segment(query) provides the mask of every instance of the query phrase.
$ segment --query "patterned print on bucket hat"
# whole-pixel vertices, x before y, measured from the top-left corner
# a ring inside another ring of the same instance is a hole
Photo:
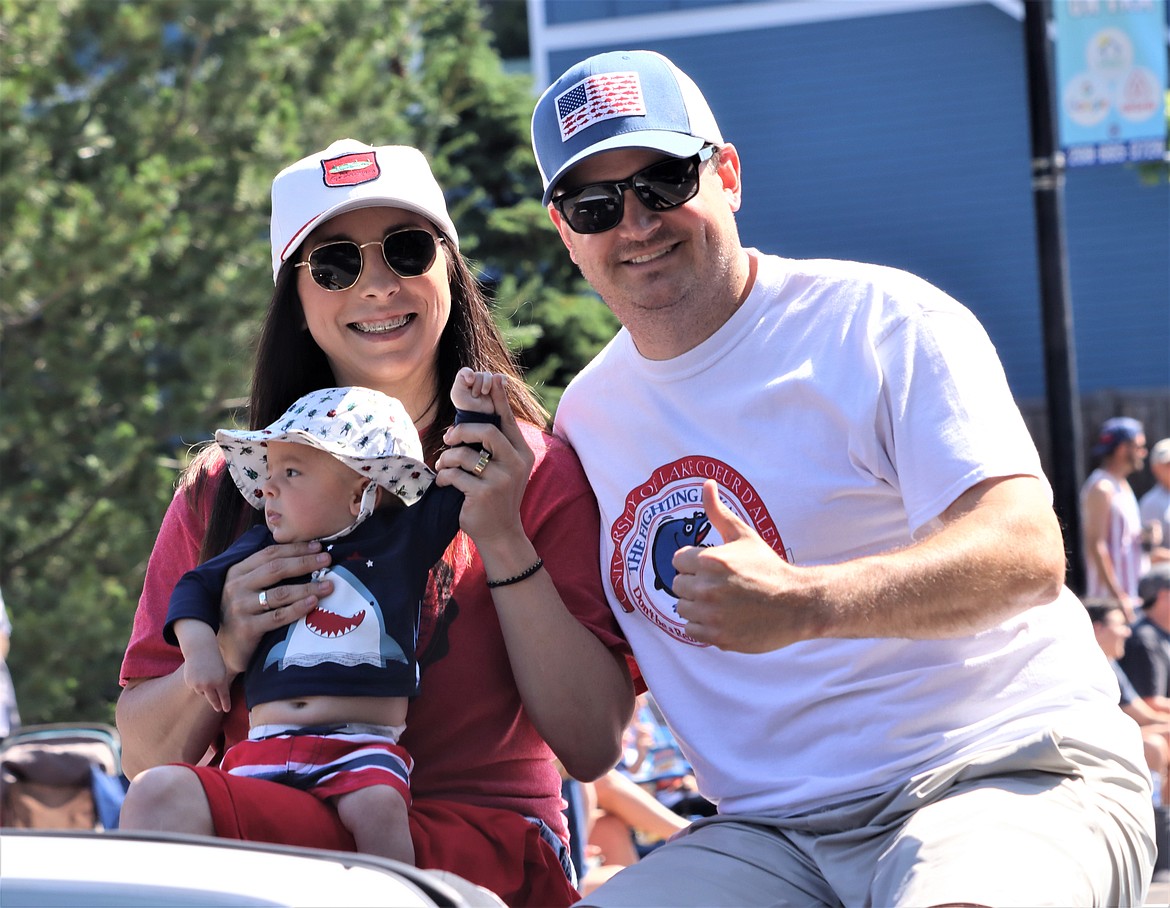
[[[321,389],[301,397],[275,422],[261,430],[217,430],[215,437],[227,461],[231,477],[247,501],[258,510],[263,507],[263,484],[267,477],[267,445],[272,442],[288,442],[308,445],[325,451],[410,505],[416,502],[433,482],[435,473],[424,463],[421,443],[413,423],[400,401],[374,390],[357,387]]]

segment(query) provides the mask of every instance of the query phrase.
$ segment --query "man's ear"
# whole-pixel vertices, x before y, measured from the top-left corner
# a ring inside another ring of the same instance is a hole
[[[728,143],[719,147],[717,171],[723,184],[724,194],[732,211],[737,212],[741,205],[742,196],[741,165],[737,150],[732,144]]]
[[[558,232],[562,240],[570,255],[571,260],[576,264],[577,262],[574,252],[572,238],[575,234],[564,221],[559,212],[554,206],[549,205],[547,209],[551,220]]]

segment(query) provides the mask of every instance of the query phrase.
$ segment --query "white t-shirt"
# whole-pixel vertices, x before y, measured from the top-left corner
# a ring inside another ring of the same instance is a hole
[[[680,545],[720,543],[702,514],[701,485],[709,477],[718,481],[723,501],[796,565],[834,563],[908,544],[965,490],[987,477],[1026,474],[1042,477],[1039,460],[987,335],[970,312],[930,284],[901,271],[846,262],[788,260],[751,252],[759,260],[756,281],[745,303],[712,337],[679,358],[654,362],[640,356],[624,328],[565,391],[555,425],[577,450],[600,503],[606,591],[648,684],[696,772],[702,791],[725,812],[799,813],[887,789],[928,767],[1051,727],[1109,748],[1118,734],[1118,686],[1093,638],[1086,612],[1071,592],[974,636],[945,640],[812,640],[760,655],[725,652],[690,640],[674,609],[670,558]]]
[[[1162,531],[1162,547],[1170,547],[1170,489],[1156,482],[1139,500],[1140,517],[1143,524],[1159,521]]]

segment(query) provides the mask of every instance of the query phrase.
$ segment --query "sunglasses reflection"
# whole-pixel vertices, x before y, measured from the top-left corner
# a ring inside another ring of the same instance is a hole
[[[624,191],[631,190],[642,204],[651,211],[667,211],[683,205],[698,193],[700,168],[715,152],[715,146],[707,145],[692,157],[679,159],[672,158],[652,164],[622,180],[592,183],[552,199],[553,204],[573,231],[583,234],[598,233],[617,227],[624,215]]]
[[[437,256],[437,245],[444,239],[422,228],[410,227],[388,232],[382,240],[361,244],[347,240],[332,241],[316,247],[308,253],[305,261],[296,263],[295,267],[308,267],[313,280],[325,290],[335,292],[349,289],[357,283],[363,270],[363,248],[380,245],[384,264],[400,278],[418,277],[430,270]]]

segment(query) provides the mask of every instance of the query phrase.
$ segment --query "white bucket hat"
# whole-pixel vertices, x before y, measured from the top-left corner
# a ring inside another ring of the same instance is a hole
[[[377,391],[358,387],[321,389],[301,397],[276,421],[262,430],[218,430],[214,436],[227,461],[231,477],[247,501],[258,510],[264,507],[262,486],[267,477],[267,443],[286,442],[309,445],[326,452],[371,481],[364,490],[359,517],[348,528],[330,538],[347,534],[373,512],[378,485],[410,505],[418,501],[434,479],[434,472],[424,463],[421,443],[413,423],[400,401]]]
[[[432,174],[428,161],[418,149],[408,146],[370,146],[352,139],[340,139],[326,148],[288,166],[277,175],[272,184],[272,207],[270,229],[273,276],[275,281],[281,266],[316,226],[334,216],[360,208],[384,206],[406,209],[428,218],[454,247],[458,249],[458,235],[449,215],[442,190]]]

